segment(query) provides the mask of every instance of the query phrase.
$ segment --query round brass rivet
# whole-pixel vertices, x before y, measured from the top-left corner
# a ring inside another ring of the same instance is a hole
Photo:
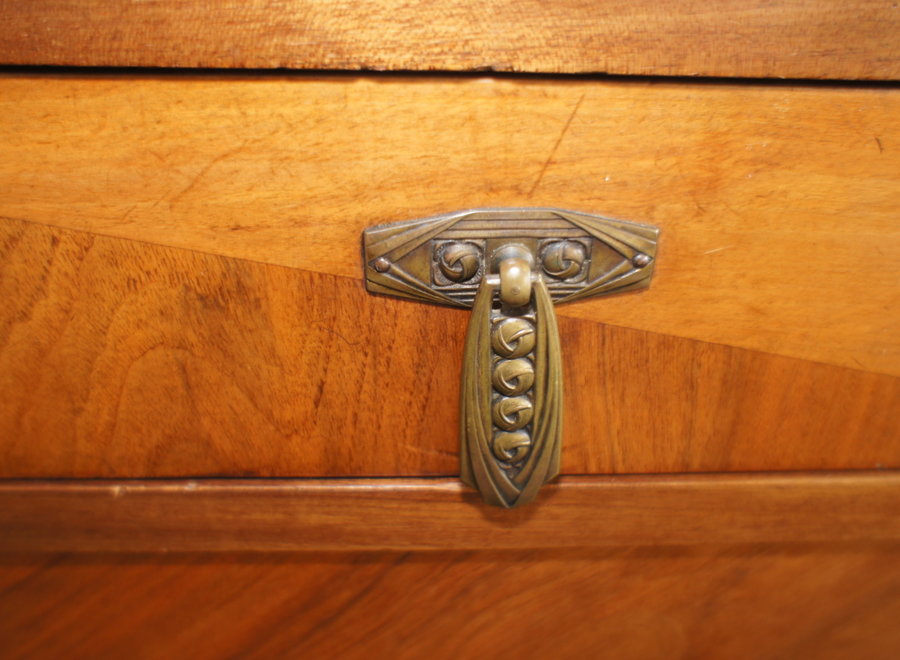
[[[635,267],[639,268],[643,268],[647,266],[651,261],[651,256],[641,253],[639,253],[633,257],[632,262]]]
[[[375,270],[382,273],[386,272],[390,269],[391,263],[386,257],[380,257],[372,264]]]

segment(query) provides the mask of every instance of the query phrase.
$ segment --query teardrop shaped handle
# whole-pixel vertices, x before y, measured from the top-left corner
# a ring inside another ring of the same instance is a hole
[[[468,328],[462,369],[460,451],[462,481],[479,490],[487,503],[508,509],[533,501],[541,486],[559,474],[562,419],[562,383],[560,345],[555,314],[549,292],[542,276],[528,273],[528,300],[503,293],[513,288],[506,279],[514,276],[501,264],[499,277],[484,277],[477,292]],[[509,386],[511,372],[516,386]]]

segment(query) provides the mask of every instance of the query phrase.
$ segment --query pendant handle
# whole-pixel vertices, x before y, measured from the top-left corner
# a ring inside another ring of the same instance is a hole
[[[486,503],[511,509],[534,500],[540,487],[559,473],[562,419],[562,376],[560,343],[553,303],[647,287],[652,275],[659,229],[650,226],[556,209],[481,209],[368,228],[363,235],[367,290],[371,292],[472,309],[463,359],[460,402],[460,470],[462,482],[478,489]]]
[[[505,261],[500,264],[500,276],[484,278],[476,296],[469,324],[463,361],[461,389],[460,469],[462,482],[478,489],[487,503],[508,509],[533,501],[541,485],[558,475],[560,459],[562,382],[559,338],[553,305],[542,277],[527,271],[528,299],[509,294],[510,265]]]

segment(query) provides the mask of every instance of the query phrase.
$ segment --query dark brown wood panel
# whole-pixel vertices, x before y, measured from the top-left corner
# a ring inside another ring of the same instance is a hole
[[[78,556],[9,556],[0,558],[0,631],[4,658],[285,658],[484,658],[510,659],[594,657],[599,648],[605,656],[631,660],[701,658],[732,660],[782,658],[895,660],[900,651],[900,551],[897,547],[824,545],[711,548],[574,550],[542,552],[404,553],[234,555]]]
[[[557,206],[655,224],[662,229],[655,279],[649,291],[559,306],[562,315],[900,376],[900,223],[900,90],[739,85],[447,78],[126,77],[0,77],[0,215],[360,279],[359,233],[367,226],[478,206]]]
[[[302,480],[78,482],[0,481],[0,551],[25,552],[272,551],[532,549],[640,545],[830,542],[900,542],[900,471],[878,472],[590,477],[565,477],[546,487],[536,503],[512,510],[484,506],[478,494],[452,479]]]
[[[457,473],[457,391],[467,313],[368,295],[357,280],[9,220],[0,220],[0,436],[0,477],[142,477],[211,475],[308,476],[449,475]],[[900,439],[894,413],[900,403],[899,378],[565,318],[560,320],[566,382],[563,467],[565,473],[611,473],[872,468],[900,466]]]
[[[900,75],[899,19],[893,2],[872,0],[781,0],[765,2],[678,0],[562,0],[547,2],[513,0],[433,2],[425,0],[376,0],[316,2],[312,0],[145,0],[141,2],[40,0],[0,2],[0,63],[108,66],[425,70],[479,70],[566,73],[599,72],[618,74],[800,78],[897,79]]]

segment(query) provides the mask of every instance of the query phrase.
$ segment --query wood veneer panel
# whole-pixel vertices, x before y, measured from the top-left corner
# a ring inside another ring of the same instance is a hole
[[[467,313],[367,295],[360,281],[15,221],[0,220],[0,415],[0,477],[140,477],[214,475],[309,476],[446,475],[458,473],[457,392]],[[608,473],[821,469],[900,467],[900,441],[894,412],[900,404],[899,378],[564,318],[560,322],[566,382],[563,471],[567,473]]]
[[[366,226],[474,206],[560,206],[657,224],[663,229],[656,275],[650,291],[560,307],[564,315],[900,376],[900,222],[900,90],[631,82],[382,78],[71,78],[0,76],[0,215],[360,279],[359,235]]]
[[[885,541],[900,542],[900,471],[873,472],[591,477],[565,477],[545,487],[537,503],[511,511],[484,506],[478,494],[452,479],[315,480],[269,481],[0,482],[0,550],[18,552],[266,551],[527,549],[643,545]]]
[[[900,77],[900,50],[896,38],[900,22],[892,2],[865,0],[781,0],[763,3],[724,1],[672,0],[662,3],[651,0],[564,0],[551,3],[513,0],[434,2],[419,0],[378,0],[318,2],[311,0],[148,1],[124,3],[111,0],[86,0],[76,3],[54,0],[2,1],[0,9],[4,29],[0,38],[1,63],[106,66],[281,68],[408,70],[503,70],[563,73],[596,72],[653,75],[886,79]]]
[[[701,657],[737,660],[765,657],[895,659],[900,651],[900,563],[896,546],[787,546],[773,547],[585,550],[540,552],[406,553],[238,555],[88,556],[8,557],[0,560],[0,629],[6,658],[309,657],[350,658],[577,658],[594,655],[599,648],[611,657],[639,660]]]

